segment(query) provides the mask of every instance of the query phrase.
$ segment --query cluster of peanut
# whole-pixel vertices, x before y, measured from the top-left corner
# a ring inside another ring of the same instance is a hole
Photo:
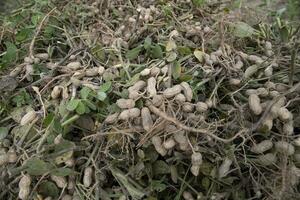
[[[73,174],[66,176],[61,176],[50,174],[52,175],[49,175],[50,180],[54,182],[57,187],[65,191],[63,195],[62,194],[62,199],[66,200],[79,199],[81,198],[77,195],[75,188],[77,183],[75,175]],[[28,198],[30,194],[30,187],[33,178],[30,175],[26,174],[27,175],[23,175],[19,182],[19,198],[23,200],[28,199]],[[85,168],[84,167],[81,184],[86,188],[89,188],[93,186],[94,175],[94,171],[93,167],[89,166]],[[74,159],[73,159],[71,154],[70,153],[71,157],[65,160],[64,162],[67,167],[74,167],[75,163]],[[54,139],[54,144],[58,144],[63,140],[61,135],[59,135]],[[47,200],[51,200],[54,198],[50,197],[45,197],[44,199]],[[38,194],[38,199],[42,199],[44,198],[42,196]],[[10,154],[10,159],[12,159],[11,156]]]

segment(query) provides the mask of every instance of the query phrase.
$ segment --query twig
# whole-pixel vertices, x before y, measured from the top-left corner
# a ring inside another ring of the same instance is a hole
[[[47,19],[54,10],[56,10],[56,7],[54,8],[44,16],[44,17],[40,23],[31,42],[29,48],[29,57],[32,58],[33,56],[33,50],[36,39],[39,34],[41,30],[43,25]]]
[[[163,118],[168,121],[173,123],[180,128],[189,132],[192,132],[204,134],[209,136],[221,142],[228,143],[232,141],[242,134],[242,133],[246,131],[243,129],[236,134],[232,137],[228,139],[221,138],[212,133],[208,130],[204,129],[199,129],[191,127],[189,127],[183,124],[176,119],[167,115],[166,113],[161,111],[149,102],[148,104],[148,108],[155,114]]]
[[[45,120],[46,116],[46,111],[45,106],[42,99],[41,94],[38,87],[34,86],[32,86],[32,88],[34,91],[34,93],[35,91],[38,96],[40,102],[42,106],[43,112],[43,116]]]

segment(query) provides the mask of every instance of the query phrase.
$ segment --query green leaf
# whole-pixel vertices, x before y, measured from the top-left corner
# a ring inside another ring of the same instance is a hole
[[[150,52],[152,58],[163,58],[163,52],[160,46],[161,45],[155,44],[157,45],[152,46]]]
[[[6,47],[6,52],[2,58],[2,63],[4,67],[5,67],[12,63],[16,60],[17,56],[17,48],[14,44],[10,42],[7,42],[5,43]]]
[[[80,115],[84,114],[86,110],[86,106],[81,102],[83,101],[80,101],[77,106],[76,108],[76,112]]]
[[[146,37],[145,41],[144,42],[144,49],[149,50],[151,48],[152,40],[150,37]]]
[[[105,100],[107,96],[105,92],[100,91],[98,92],[97,93],[97,99],[101,101],[104,101]]]
[[[80,101],[79,99],[71,99],[68,103],[66,108],[68,109],[66,110],[73,111],[74,111],[78,105]]]
[[[28,28],[23,28],[25,29],[21,29],[16,35],[16,41],[20,43],[27,40],[32,36],[32,31],[33,33],[32,29]]]
[[[55,114],[53,113],[49,113],[43,121],[43,125],[44,127],[48,127],[52,122],[54,120]]]
[[[234,31],[233,29],[233,34],[237,37],[243,38],[247,37],[251,37],[255,32],[255,29],[250,26],[247,24],[243,22],[237,22],[237,23],[233,25]]]
[[[192,0],[193,4],[197,7],[199,7],[203,6],[206,2],[206,0]]]
[[[97,109],[96,105],[94,103],[87,99],[86,99],[82,101],[84,101],[84,102],[88,107],[86,107],[87,110],[88,108],[89,106],[90,109],[95,110]],[[87,111],[85,112],[89,113]]]
[[[104,47],[103,49],[102,45],[98,44],[93,48],[92,47],[92,51],[91,49],[93,56],[95,56],[98,60],[103,61],[104,61],[106,56],[105,54]]]
[[[36,14],[31,17],[31,22],[35,25],[37,25],[41,19],[42,17],[42,15],[40,14]]]
[[[192,52],[190,48],[185,46],[181,46],[177,47],[177,49],[180,55],[183,56],[189,55],[193,53]]]
[[[45,181],[41,183],[38,187],[38,193],[44,196],[49,196],[55,199],[57,199],[59,197],[59,193],[60,193],[58,188],[55,183],[54,183],[50,181]]]
[[[127,52],[125,56],[127,59],[132,60],[136,58],[137,58],[143,47],[142,46],[138,46],[138,47],[132,49]]]
[[[139,79],[140,81],[140,74],[138,73],[136,74],[132,77],[131,78],[125,85],[125,87],[127,87],[131,86],[137,82]]]
[[[80,94],[81,98],[86,99],[89,95],[91,91],[91,89],[87,87],[83,87],[80,91]]]
[[[31,175],[38,176],[38,175],[42,175],[48,172],[49,172],[52,167],[53,166],[49,163],[47,163],[42,160],[38,158],[29,158],[24,165],[26,171]]]
[[[153,165],[153,171],[154,175],[157,175],[166,174],[170,173],[170,169],[169,165],[165,162],[161,160],[156,161]]]
[[[181,66],[179,62],[178,61],[174,61],[172,68],[172,75],[174,79],[178,79],[180,77],[181,73]]]
[[[152,190],[159,192],[160,192],[164,191],[167,187],[167,185],[161,182],[163,181],[159,180],[152,180],[151,182],[151,186]]]
[[[52,175],[60,176],[63,177],[71,175],[75,174],[74,173],[74,171],[72,169],[68,168],[58,168],[56,169],[55,169],[52,171],[51,172]]]
[[[280,37],[283,42],[288,42],[289,40],[289,29],[288,31],[287,27],[283,26],[285,27],[283,27],[279,29]]]
[[[9,131],[7,127],[0,127],[0,141],[4,139],[8,134]]]
[[[108,81],[109,82],[104,83],[100,86],[99,91],[104,92],[106,92],[110,90],[112,85],[112,82]]]

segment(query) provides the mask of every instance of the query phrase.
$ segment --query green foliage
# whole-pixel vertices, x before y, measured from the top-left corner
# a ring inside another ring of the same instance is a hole
[[[39,194],[43,195],[44,196],[49,196],[55,199],[58,198],[60,192],[58,188],[55,183],[54,183],[51,181],[44,181],[38,186],[38,190]]]
[[[0,127],[0,142],[2,140],[8,135],[8,131],[9,131],[7,127]]]
[[[205,5],[206,1],[207,0],[192,0],[193,4],[198,7],[200,7],[204,5]]]
[[[6,50],[5,54],[2,56],[1,60],[0,69],[4,67],[6,67],[12,64],[16,61],[17,57],[17,47],[12,43],[7,41],[6,43],[5,41]]]
[[[21,106],[30,104],[32,102],[32,98],[30,96],[26,91],[27,90],[23,89],[19,92],[20,93],[12,98],[12,102],[18,107],[22,107]]]

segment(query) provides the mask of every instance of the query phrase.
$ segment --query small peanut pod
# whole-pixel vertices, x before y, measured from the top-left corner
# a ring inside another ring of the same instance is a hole
[[[167,150],[162,146],[162,141],[160,137],[158,136],[153,136],[151,139],[152,143],[154,146],[156,150],[160,155],[165,156],[167,154]]]
[[[51,93],[51,97],[52,99],[56,99],[60,97],[62,91],[62,87],[58,86],[54,86],[54,87]]]
[[[116,103],[119,108],[124,109],[134,108],[135,104],[135,101],[131,99],[118,99]]]
[[[257,93],[258,96],[263,97],[267,97],[269,95],[269,91],[265,88],[263,87],[259,87],[261,88],[256,89]]]
[[[147,82],[147,91],[151,97],[157,94],[156,87],[156,79],[154,77],[150,77]]]
[[[241,80],[236,78],[233,78],[229,79],[229,84],[235,86],[239,86],[241,84]]]
[[[227,157],[225,159],[220,166],[218,170],[218,174],[219,178],[221,178],[225,177],[228,173],[230,169],[230,165],[231,166],[233,161]]]
[[[29,111],[28,113],[23,116],[20,122],[21,127],[22,126],[28,124],[33,121],[36,117],[37,115],[35,111]]]
[[[275,143],[275,147],[276,151],[283,154],[292,155],[295,153],[295,149],[293,145],[288,143],[288,142],[283,141],[279,141]]]
[[[270,116],[267,116],[265,120],[262,122],[261,129],[266,131],[270,131],[272,129],[273,125],[273,116],[269,115]]]
[[[197,165],[193,164],[190,169],[191,173],[195,176],[198,176],[200,171],[200,165]]]
[[[198,176],[199,174],[200,165],[202,164],[202,157],[201,153],[197,152],[196,152],[194,153],[193,153],[191,158],[192,162],[191,171],[194,176]]]
[[[170,88],[167,88],[165,91],[164,89],[163,96],[167,98],[171,98],[175,96],[181,92],[182,88],[180,85],[176,85]]]
[[[159,106],[163,103],[163,96],[159,95],[154,95],[152,98],[152,102],[154,106],[158,107]]]
[[[272,148],[273,146],[273,144],[271,140],[265,140],[253,146],[252,145],[251,152],[258,154],[262,153]]]
[[[85,187],[90,187],[90,186],[92,183],[92,179],[93,171],[92,167],[88,167],[84,170],[83,183]]]
[[[103,75],[105,71],[105,68],[103,66],[99,66],[98,69],[98,73],[99,75]]]
[[[108,115],[104,121],[104,122],[108,124],[112,124],[116,122],[118,119],[119,113],[113,113],[115,114]]]
[[[121,120],[126,120],[135,118],[140,116],[140,109],[136,108],[133,108],[129,109],[122,111],[118,117]]]
[[[261,57],[254,55],[249,55],[248,60],[257,64],[259,64],[263,63],[263,59]]]
[[[70,62],[69,65],[68,63],[66,67],[72,70],[76,70],[82,67],[80,62],[76,62],[78,61],[74,62]]]
[[[187,113],[192,112],[193,112],[194,108],[194,105],[192,103],[186,102],[185,102],[182,107],[182,108],[184,112],[189,112]]]
[[[180,131],[174,134],[174,140],[179,144],[179,148],[183,151],[186,151],[188,149],[189,145],[188,141],[183,131]]]
[[[267,67],[266,68],[264,71],[265,76],[267,77],[271,77],[273,74],[273,66],[271,65]]]
[[[252,94],[248,96],[250,97],[249,98],[248,100],[249,106],[252,112],[256,115],[257,115],[261,114],[262,110],[262,108],[260,104],[260,99],[257,94]]]
[[[15,150],[14,149],[10,149],[7,153],[6,156],[7,154],[8,162],[11,163],[15,163],[16,162],[18,158]]]
[[[186,97],[182,94],[180,93],[175,96],[175,101],[177,101],[179,103],[184,103],[186,101]]]
[[[186,101],[190,102],[192,100],[193,94],[192,90],[189,84],[185,82],[183,82],[180,84],[181,86],[186,99]]]
[[[239,58],[237,61],[233,66],[233,68],[238,70],[243,69],[241,68],[245,65],[244,64]]]
[[[151,76],[157,76],[160,72],[161,71],[159,67],[153,67],[150,72]]]
[[[259,164],[264,165],[262,166],[267,166],[274,165],[276,163],[277,159],[275,154],[272,153],[268,153],[263,155],[258,156],[257,160],[255,161]]]
[[[152,71],[148,68],[146,68],[140,72],[140,75],[143,76],[148,76],[151,72]]]
[[[43,60],[48,60],[49,58],[49,57],[48,53],[39,53],[34,55],[36,56],[35,57],[40,59]]]
[[[8,155],[4,153],[5,154],[0,154],[0,168],[3,164],[4,165],[8,163]]]
[[[141,111],[141,115],[143,128],[147,131],[148,131],[152,128],[153,124],[153,122],[150,111],[147,107],[143,107]]]
[[[245,70],[244,75],[244,79],[248,79],[252,77],[258,70],[258,65],[253,65],[249,67]]]
[[[62,196],[61,200],[72,200],[73,199],[71,195],[67,194],[66,194]]]
[[[187,191],[185,191],[184,190],[183,195],[184,200],[194,200],[194,199],[191,193]]]
[[[61,176],[52,175],[50,176],[51,180],[52,180],[56,183],[57,187],[61,188],[65,188],[67,185],[67,181],[65,177]]]
[[[172,138],[169,138],[163,142],[163,147],[168,150],[173,148],[176,144],[175,140],[171,137]]]
[[[92,67],[94,68],[90,68],[85,71],[85,75],[89,77],[97,76],[98,74],[99,68],[97,67]]]
[[[201,165],[202,163],[202,154],[198,152],[194,152],[196,153],[193,153],[191,157],[191,161],[193,165]]]
[[[292,119],[293,117],[292,113],[287,109],[285,107],[281,107],[280,109],[279,107],[278,113],[277,111],[278,116],[281,121],[287,121]]]
[[[200,112],[206,112],[208,109],[208,105],[204,102],[197,102],[196,106],[195,106],[197,111]]]
[[[19,182],[19,195],[18,193],[19,198],[23,200],[27,199],[30,193],[30,191],[31,177],[29,175],[26,175],[22,176],[22,177]]]
[[[284,123],[282,132],[283,132],[284,135],[293,135],[294,131],[294,129],[293,120],[289,120],[289,121]]]
[[[127,89],[130,91],[139,91],[145,87],[146,86],[146,82],[141,80],[138,81],[132,86]]]
[[[296,138],[293,142],[293,145],[297,147],[300,147],[300,137]]]

